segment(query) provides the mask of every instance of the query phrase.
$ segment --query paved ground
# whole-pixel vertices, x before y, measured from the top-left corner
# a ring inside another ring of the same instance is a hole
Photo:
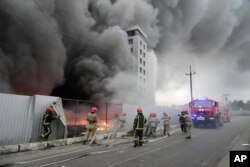
[[[87,145],[75,144],[63,147],[58,147],[45,150],[34,151],[4,155],[0,156],[0,162],[7,164],[10,166],[27,167],[43,167],[47,166],[60,167],[78,167],[82,166],[95,167],[129,166],[158,167],[166,166],[171,167],[211,167],[209,166],[225,167],[229,167],[229,150],[250,150],[249,146],[245,145],[250,143],[250,117],[233,117],[231,122],[217,129],[205,128],[192,129],[192,140],[185,139],[179,130],[175,131],[170,137],[165,137],[159,136],[156,138],[149,139],[149,142],[141,147],[133,148],[133,144],[130,139],[121,139],[109,143],[107,148],[104,142],[102,145],[91,147]]]

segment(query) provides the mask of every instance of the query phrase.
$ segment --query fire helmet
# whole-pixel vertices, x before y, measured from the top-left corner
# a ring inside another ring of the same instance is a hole
[[[92,107],[91,110],[92,113],[94,113],[98,110],[97,109],[96,107]]]
[[[126,112],[122,112],[121,115],[122,116],[126,116],[127,115]]]
[[[185,115],[183,114],[188,114],[188,110],[184,110],[180,113],[182,114]]]
[[[52,106],[48,106],[50,107],[47,107],[46,112],[49,113],[53,113],[54,112],[54,108]]]
[[[138,107],[137,109],[137,113],[142,113],[142,111],[141,107]]]
[[[152,114],[152,118],[153,116],[155,118],[157,115],[154,111]]]

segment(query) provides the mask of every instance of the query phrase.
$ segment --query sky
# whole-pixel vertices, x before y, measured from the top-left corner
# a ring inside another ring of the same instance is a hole
[[[156,51],[158,63],[158,69],[156,99],[156,103],[160,105],[167,105],[188,103],[190,99],[189,78],[187,74],[191,65],[194,72],[193,79],[193,91],[194,97],[205,96],[220,100],[223,94],[230,94],[229,100],[237,99],[248,100],[250,92],[248,84],[250,76],[250,0],[156,0],[73,0],[69,1],[53,0],[0,0],[0,92],[30,95],[37,94],[54,95],[72,98],[79,98],[93,100],[113,100],[118,99],[129,102],[136,102],[140,99],[133,89],[136,82],[136,77],[133,72],[136,68],[135,64],[136,60],[130,52],[127,40],[126,29],[138,24],[148,37],[148,47]]]

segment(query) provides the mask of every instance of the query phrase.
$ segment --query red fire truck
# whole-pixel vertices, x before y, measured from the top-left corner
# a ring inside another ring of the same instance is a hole
[[[217,101],[204,97],[205,98],[200,98],[192,100],[192,101],[190,104],[192,121],[194,127],[197,127],[201,125],[211,125],[215,128],[218,128],[219,126],[223,126],[224,122],[224,116],[220,110],[219,104]]]

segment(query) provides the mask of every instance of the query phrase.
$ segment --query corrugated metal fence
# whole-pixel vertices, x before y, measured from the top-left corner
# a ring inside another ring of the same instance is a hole
[[[61,108],[63,117],[66,118],[66,124],[63,120],[63,123],[58,119],[52,122],[52,133],[48,140],[59,139],[66,137],[80,137],[85,131],[85,125],[88,123],[86,117],[92,106],[96,106],[98,109],[97,113],[99,118],[98,125],[98,131],[104,132],[111,130],[113,126],[112,122],[114,118],[114,114],[123,112],[127,112],[127,122],[124,128],[128,131],[132,130],[132,126],[136,113],[136,109],[139,105],[123,104],[104,102],[99,102],[69,99],[62,99],[58,97],[35,95],[37,96],[25,96],[8,94],[0,93],[0,146],[4,145],[26,143],[39,141],[39,136],[43,130],[42,123],[42,118],[46,107],[56,102],[60,101],[58,108]],[[151,111],[158,112],[160,117],[163,111],[167,109],[146,105],[142,105],[144,115],[147,116]],[[173,113],[169,112],[169,114],[175,116],[177,121],[177,115],[175,111]]]
[[[42,118],[46,107],[59,99],[58,97],[44,96],[38,96],[40,95],[32,96],[26,96],[7,94],[0,93],[0,145],[5,145],[25,143],[34,142],[39,140],[39,136],[42,131]],[[58,121],[52,122],[52,130],[57,133],[52,133],[50,137],[51,139],[55,139],[62,138],[64,131],[63,125]]]

